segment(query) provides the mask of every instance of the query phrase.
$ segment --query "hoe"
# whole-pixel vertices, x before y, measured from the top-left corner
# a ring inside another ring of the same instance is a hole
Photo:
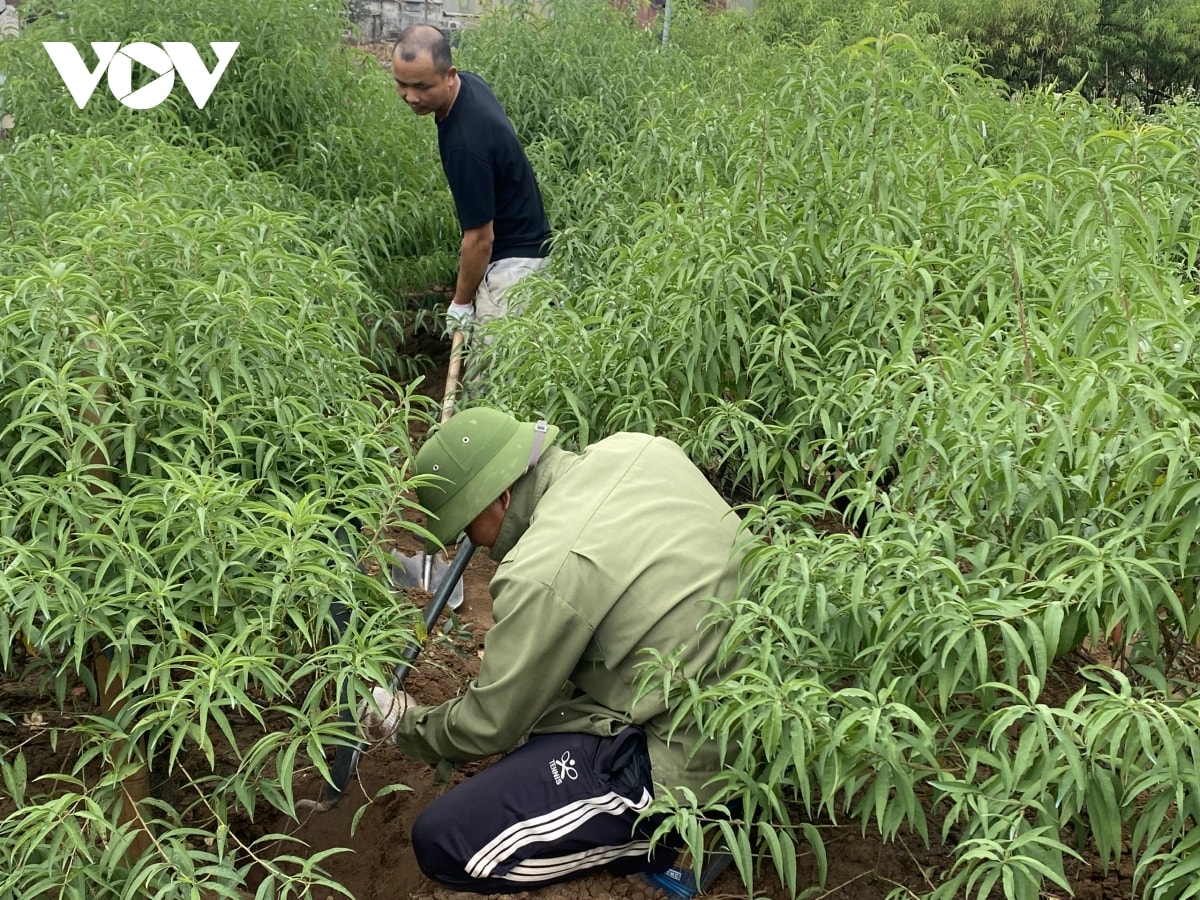
[[[446,563],[435,555],[424,552],[416,559],[393,554],[395,562],[392,567],[393,584],[435,590],[423,614],[424,636],[430,634],[440,615],[447,605],[455,609],[463,599],[461,579],[475,548],[468,539],[463,538],[451,563]],[[355,736],[354,743],[337,747],[331,772],[331,782],[325,786],[324,797],[319,801],[304,799],[296,801],[296,808],[324,812],[334,808],[350,783],[365,744]],[[456,329],[453,339],[441,417],[443,423],[452,415],[461,369],[463,332]],[[389,692],[393,692],[401,686],[420,652],[421,642],[413,642],[406,647],[387,685]],[[348,734],[354,734],[358,728],[350,685],[344,685],[340,699],[340,719]],[[339,632],[344,632],[348,623],[350,611],[346,605],[339,603],[333,612]]]

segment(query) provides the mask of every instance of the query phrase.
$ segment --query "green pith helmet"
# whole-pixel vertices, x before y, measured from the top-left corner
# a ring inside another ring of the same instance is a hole
[[[480,407],[459,412],[429,434],[416,457],[416,474],[440,479],[417,488],[418,501],[430,514],[427,527],[442,545],[450,545],[475,517],[530,469],[536,443],[538,455],[555,440],[559,429],[554,425],[521,422],[498,410]],[[539,431],[544,429],[544,437],[537,441]]]

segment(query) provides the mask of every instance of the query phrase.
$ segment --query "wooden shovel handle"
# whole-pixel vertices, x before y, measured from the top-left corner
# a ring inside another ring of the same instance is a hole
[[[460,380],[462,365],[462,350],[465,339],[465,333],[460,329],[456,329],[453,334],[448,371],[445,387],[441,416],[441,423],[447,421],[453,414]]]

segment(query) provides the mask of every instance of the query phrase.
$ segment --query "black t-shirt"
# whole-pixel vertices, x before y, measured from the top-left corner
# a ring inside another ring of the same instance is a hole
[[[493,221],[494,238],[492,260],[516,257],[542,257],[548,255],[550,230],[534,172],[509,120],[494,94],[483,79],[473,73],[459,72],[460,88],[450,113],[437,123],[439,148],[443,168],[454,199],[460,226],[465,231]]]

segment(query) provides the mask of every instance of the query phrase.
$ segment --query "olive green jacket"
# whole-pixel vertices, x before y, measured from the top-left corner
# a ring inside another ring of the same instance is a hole
[[[634,704],[635,686],[649,647],[668,655],[678,651],[681,670],[690,676],[712,661],[725,629],[701,627],[701,618],[713,610],[712,598],[733,599],[737,588],[741,552],[737,548],[740,520],[678,446],[668,440],[635,433],[621,433],[597,442],[579,454],[551,446],[535,470],[518,481],[492,554],[500,563],[490,586],[495,624],[486,635],[480,674],[463,694],[436,707],[414,707],[403,719],[394,741],[406,755],[434,764],[440,760],[467,761],[514,749],[527,734],[571,731],[611,736],[633,722],[646,731],[655,782],[666,788],[689,787],[703,802],[711,793],[704,784],[721,769],[717,749],[711,741],[699,745],[689,722],[670,733],[670,714],[659,690]]]

